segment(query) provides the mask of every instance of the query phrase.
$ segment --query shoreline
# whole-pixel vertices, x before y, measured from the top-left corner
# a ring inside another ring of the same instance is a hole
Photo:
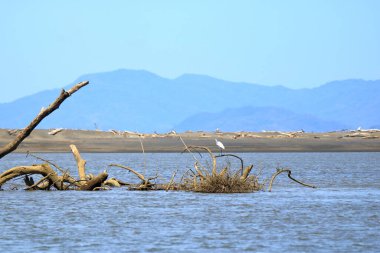
[[[15,153],[38,152],[38,153],[71,152],[69,145],[74,143],[81,152],[94,153],[141,153],[142,151],[140,140],[142,142],[146,153],[166,153],[183,152],[185,148],[180,138],[181,137],[188,146],[207,146],[214,152],[220,151],[215,144],[215,139],[222,141],[225,147],[225,153],[256,152],[380,152],[380,130],[343,131],[323,133],[293,132],[204,132],[200,131],[194,132],[175,133],[174,131],[165,134],[149,133],[140,134],[128,131],[118,131],[114,130],[106,131],[84,130],[56,129],[36,129],[19,146]],[[3,146],[13,140],[17,134],[17,130],[0,129],[0,145]]]

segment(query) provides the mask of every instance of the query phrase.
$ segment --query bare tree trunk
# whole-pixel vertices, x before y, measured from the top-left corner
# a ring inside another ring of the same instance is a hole
[[[70,145],[71,150],[77,163],[79,179],[80,179],[80,184],[82,184],[82,185],[86,183],[86,177],[85,170],[86,160],[82,159],[82,158],[76,146],[72,144],[73,145]]]
[[[81,88],[89,83],[88,81],[84,81],[77,84],[68,91],[62,90],[58,98],[51,104],[47,108],[43,108],[33,121],[25,128],[20,132],[17,135],[15,139],[0,149],[0,159],[6,155],[10,153],[15,150],[24,139],[30,135],[30,134],[41,121],[50,114],[54,111],[59,108],[59,107],[63,101]]]

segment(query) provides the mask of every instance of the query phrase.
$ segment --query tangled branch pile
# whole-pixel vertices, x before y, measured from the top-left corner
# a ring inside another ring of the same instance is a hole
[[[212,163],[212,167],[208,169],[200,165],[199,161],[197,160],[194,165],[195,173],[193,170],[189,170],[185,175],[179,188],[191,191],[209,193],[242,193],[258,191],[263,189],[263,184],[260,184],[256,175],[250,174],[254,165],[246,166],[248,167],[233,170],[228,165],[219,171],[217,169],[217,156],[214,155],[209,148],[201,146],[190,146],[186,148],[188,152],[197,151],[206,151],[210,156]]]

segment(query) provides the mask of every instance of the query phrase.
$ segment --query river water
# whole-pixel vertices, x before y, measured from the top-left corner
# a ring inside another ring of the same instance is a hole
[[[317,189],[303,187],[291,181],[283,174],[277,177],[271,192],[258,192],[246,194],[203,194],[199,193],[154,191],[148,192],[129,191],[125,188],[99,192],[54,191],[46,192],[41,191],[27,192],[21,190],[11,191],[5,190],[14,187],[21,188],[21,181],[7,183],[0,193],[0,248],[2,252],[171,252],[380,252],[380,153],[238,153],[247,165],[251,163],[255,165],[255,173],[262,169],[262,179],[268,178],[279,167],[291,168],[295,178],[316,185]],[[181,174],[195,162],[190,154],[84,154],[83,158],[87,160],[88,171],[96,174],[108,168],[109,175],[130,182],[136,181],[135,176],[122,169],[106,167],[112,162],[130,166],[149,176],[159,173],[161,182],[168,182],[173,171],[178,169],[177,181]],[[1,160],[1,172],[14,166],[35,164],[41,162],[22,154],[11,154]],[[71,154],[37,154],[42,157],[54,161],[64,168],[76,173],[76,165]],[[219,162],[239,166],[232,158]]]

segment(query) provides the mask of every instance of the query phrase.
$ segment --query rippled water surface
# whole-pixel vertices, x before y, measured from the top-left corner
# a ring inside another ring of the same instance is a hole
[[[380,153],[240,153],[246,164],[253,163],[256,169],[253,173],[263,170],[262,179],[268,178],[279,167],[290,167],[295,178],[317,185],[318,189],[305,188],[292,182],[283,174],[276,179],[272,192],[259,192],[247,194],[205,194],[185,192],[171,192],[159,191],[143,192],[129,191],[124,188],[101,192],[51,191],[50,192],[0,191],[0,249],[4,252],[117,252],[245,252],[380,252]],[[179,169],[179,175],[194,163],[192,156],[186,154],[104,154],[81,154],[87,161],[88,172],[96,173],[108,169],[110,176],[117,177],[125,181],[135,181],[134,175],[117,168],[106,168],[109,163],[119,163],[133,167],[149,176],[154,176],[158,171],[162,182],[167,182],[174,170]],[[1,172],[14,166],[41,163],[22,154],[11,154],[1,160]],[[71,154],[38,154],[43,157],[54,161],[75,174],[76,166]],[[21,181],[7,184],[5,188],[20,187]],[[234,160],[228,159],[224,161],[238,167]]]

